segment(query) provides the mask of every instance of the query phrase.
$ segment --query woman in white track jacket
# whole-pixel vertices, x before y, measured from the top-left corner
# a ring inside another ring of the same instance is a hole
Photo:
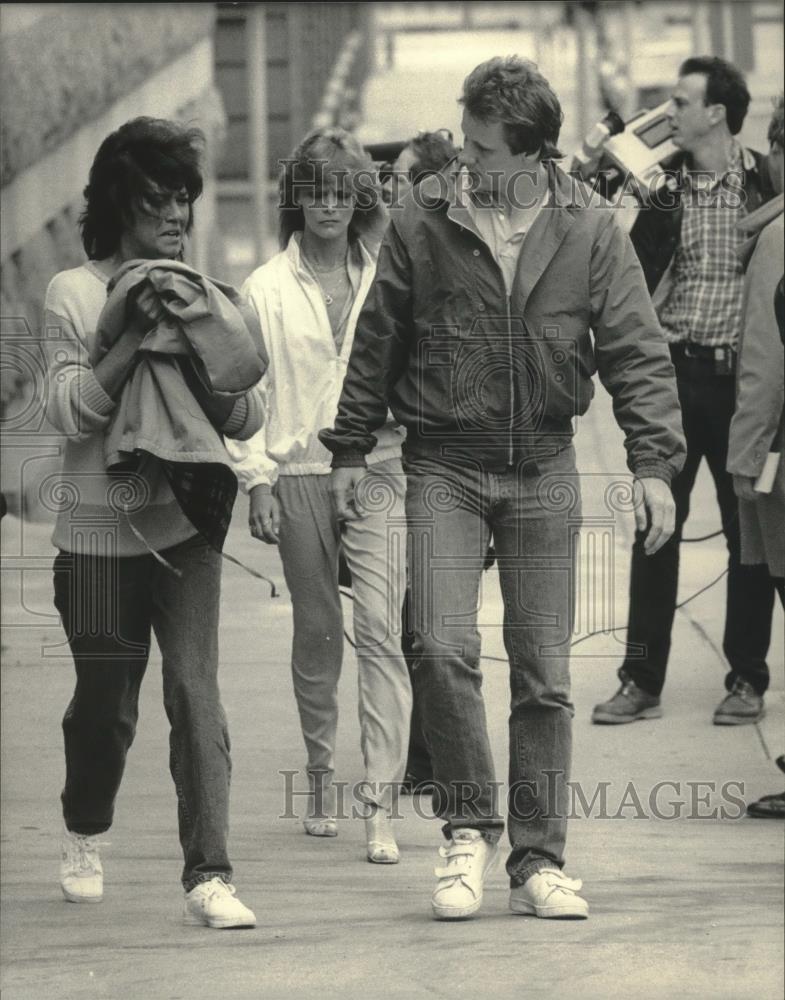
[[[337,721],[337,687],[342,663],[343,623],[338,581],[339,554],[343,554],[351,572],[358,669],[361,742],[366,778],[347,805],[366,818],[367,858],[376,863],[396,863],[400,858],[388,817],[396,787],[404,775],[411,701],[410,682],[400,646],[401,609],[405,590],[405,544],[404,481],[400,458],[403,431],[391,421],[378,432],[378,444],[368,459],[370,472],[361,519],[339,523],[328,488],[331,456],[318,440],[317,432],[334,421],[357,319],[373,277],[384,212],[372,163],[354,138],[343,130],[332,128],[313,131],[285,163],[281,181],[281,252],[251,274],[243,289],[259,316],[270,363],[262,384],[266,403],[266,426],[249,441],[231,445],[240,486],[250,495],[250,527],[252,536],[278,545],[293,606],[292,676],[306,749],[310,797],[304,828],[313,836],[337,835],[334,756]]]

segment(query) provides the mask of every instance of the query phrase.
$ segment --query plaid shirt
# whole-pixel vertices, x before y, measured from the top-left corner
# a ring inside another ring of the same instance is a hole
[[[224,542],[229,526],[237,489],[237,479],[231,469],[217,463],[184,463],[161,461],[162,465],[172,490],[185,515],[204,539],[218,552],[222,552]]]
[[[659,317],[667,340],[671,342],[689,342],[709,347],[736,347],[742,326],[744,277],[742,265],[735,251],[744,240],[736,226],[746,213],[742,187],[745,150],[735,140],[727,172],[710,184],[700,183],[701,179],[684,168],[682,178],[682,200],[683,212],[680,243],[674,255],[670,271],[663,280],[667,290],[662,300],[655,296]]]

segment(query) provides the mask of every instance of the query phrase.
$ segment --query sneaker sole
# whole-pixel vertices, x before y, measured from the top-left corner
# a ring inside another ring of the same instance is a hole
[[[754,716],[742,717],[744,716],[715,716],[712,724],[722,726],[736,726],[756,723],[764,718],[766,712],[762,712]]]
[[[592,717],[592,723],[597,724],[615,725],[630,723],[640,720],[653,719],[658,719],[662,717],[663,712],[661,706],[655,706],[644,710],[632,716],[621,716],[617,715],[593,712]]]
[[[586,919],[588,915],[588,906],[579,910],[568,906],[554,907],[538,907],[528,902],[516,900],[510,900],[510,909],[514,914],[534,916],[545,919]]]
[[[72,903],[77,903],[96,904],[101,903],[103,899],[103,895],[95,896],[90,896],[78,895],[70,893],[62,886],[61,887],[65,900]]]
[[[468,919],[478,912],[482,904],[482,897],[471,906],[460,908],[450,908],[442,907],[432,903],[432,910],[434,918],[438,920],[444,921]]]
[[[252,928],[256,927],[256,922],[240,921],[231,918],[219,919],[203,919],[189,913],[184,915],[183,920],[184,925],[189,926],[205,926],[214,929]]]

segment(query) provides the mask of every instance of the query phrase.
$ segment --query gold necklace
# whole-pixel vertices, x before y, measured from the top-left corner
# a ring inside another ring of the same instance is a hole
[[[330,292],[323,286],[321,281],[317,275],[314,275],[321,291],[326,305],[330,306],[335,302],[335,296],[339,295],[340,287],[344,285],[351,286],[347,275],[344,276],[346,280],[340,280],[340,284],[339,288],[334,289],[335,295]]]
[[[335,266],[326,268],[317,266],[313,261],[309,260],[309,264],[315,272],[327,274],[336,272],[346,267],[346,260],[345,258]]]
[[[338,266],[327,269],[319,269],[315,265],[305,254],[302,255],[307,267],[311,272],[321,292],[326,305],[329,306],[335,302],[335,296],[326,290],[322,284],[318,274],[335,274],[343,270],[346,275],[346,283],[350,284],[346,273],[347,261],[345,258]],[[334,290],[338,295],[338,289]]]

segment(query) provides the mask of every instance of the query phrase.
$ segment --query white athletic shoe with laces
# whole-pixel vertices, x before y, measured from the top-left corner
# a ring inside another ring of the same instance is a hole
[[[107,844],[94,837],[78,834],[65,829],[63,834],[61,854],[60,881],[61,887],[66,900],[77,903],[101,903],[103,895],[103,870],[99,855],[99,847]]]
[[[213,928],[224,929],[256,926],[256,918],[253,912],[236,897],[236,888],[217,877],[201,883],[185,894],[184,921],[186,925],[205,925]]]
[[[447,846],[439,847],[439,854],[446,862],[435,869],[438,882],[432,897],[432,908],[434,917],[441,920],[462,919],[469,917],[478,911],[482,903],[484,880],[493,868],[498,852],[498,846],[488,842],[479,830],[463,828],[453,831],[452,842]]]
[[[578,893],[582,887],[582,880],[572,879],[556,868],[543,868],[534,873],[523,885],[512,889],[510,895],[510,909],[515,913],[536,916],[542,918],[587,919],[589,910],[588,903]]]

